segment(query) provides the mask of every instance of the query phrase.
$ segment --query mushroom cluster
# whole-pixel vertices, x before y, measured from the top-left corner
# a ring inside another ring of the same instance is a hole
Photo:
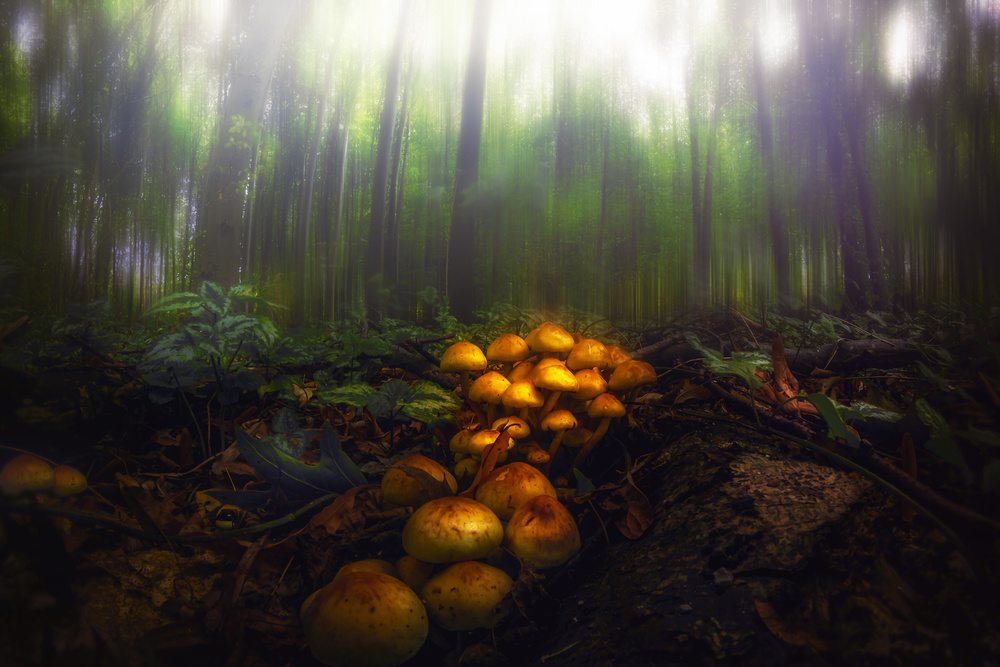
[[[402,530],[401,545],[406,554],[393,563],[375,558],[348,563],[337,572],[332,581],[305,599],[300,614],[306,638],[315,658],[327,665],[399,665],[417,654],[426,639],[430,622],[445,630],[460,632],[495,628],[511,607],[507,602],[519,564],[545,570],[563,564],[580,549],[580,535],[573,516],[557,498],[554,486],[539,469],[520,461],[497,467],[464,495],[455,495],[454,479],[443,466],[418,454],[403,458],[383,476],[381,487],[386,500],[414,508]]]
[[[479,426],[461,431],[448,443],[455,460],[454,472],[459,481],[472,478],[477,472],[483,452],[496,438],[503,427],[512,428],[510,455],[549,474],[562,447],[576,448],[571,464],[560,464],[564,480],[572,469],[580,467],[606,433],[612,421],[626,415],[626,405],[634,401],[640,386],[655,383],[657,373],[649,363],[631,358],[622,348],[568,332],[552,322],[544,322],[523,338],[506,332],[494,340],[484,353],[473,343],[459,341],[447,349],[441,360],[441,370],[460,373],[463,397],[476,417]],[[499,462],[507,460],[508,452],[502,452]]]
[[[81,493],[87,488],[87,481],[84,475],[76,468],[66,465],[52,465],[38,457],[31,454],[24,453],[16,456],[7,462],[0,471],[0,492],[9,496],[40,492],[49,493],[58,498],[63,498]]]

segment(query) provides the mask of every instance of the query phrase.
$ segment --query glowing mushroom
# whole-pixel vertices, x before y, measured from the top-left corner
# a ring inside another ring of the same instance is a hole
[[[487,359],[479,347],[469,342],[461,341],[455,343],[448,348],[442,356],[439,368],[445,372],[459,373],[463,398],[468,400],[470,384],[471,384],[469,372],[484,370],[487,366]],[[480,419],[480,424],[485,424],[485,419],[478,407],[470,402],[470,406]]]
[[[524,503],[515,510],[505,529],[504,544],[519,559],[539,569],[554,567],[563,564],[579,551],[581,544],[579,530],[571,514],[556,498],[546,495],[539,495]]]
[[[592,450],[605,434],[609,427],[611,419],[623,417],[626,413],[625,407],[617,397],[610,393],[605,393],[594,398],[587,410],[589,417],[601,419],[589,440],[584,443],[574,460],[572,468],[579,468]]]
[[[528,345],[520,336],[510,333],[504,333],[497,337],[487,348],[486,355],[487,360],[501,363],[501,375],[508,376],[514,364],[527,358],[530,353]]]
[[[554,459],[564,435],[567,430],[576,428],[578,424],[577,420],[571,412],[567,410],[555,410],[550,413],[542,420],[541,427],[543,431],[550,431],[554,433],[548,451],[550,462]]]

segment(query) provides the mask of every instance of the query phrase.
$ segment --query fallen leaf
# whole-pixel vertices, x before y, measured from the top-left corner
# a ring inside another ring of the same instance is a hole
[[[762,620],[772,634],[789,644],[799,646],[808,644],[821,651],[828,651],[828,646],[809,628],[790,624],[782,618],[772,606],[765,602],[755,599],[755,604]]]

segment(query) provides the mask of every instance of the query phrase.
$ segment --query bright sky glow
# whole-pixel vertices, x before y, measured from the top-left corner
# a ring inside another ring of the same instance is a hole
[[[759,34],[763,58],[766,65],[770,67],[777,67],[787,62],[794,53],[798,45],[796,19],[791,7],[786,4],[768,3],[764,10],[762,19],[759,27]]]
[[[924,37],[917,28],[910,11],[904,6],[891,20],[885,38],[886,66],[890,80],[896,83],[905,85],[909,83],[916,70],[923,60]]]

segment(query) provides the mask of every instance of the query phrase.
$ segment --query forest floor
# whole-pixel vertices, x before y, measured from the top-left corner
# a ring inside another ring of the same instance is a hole
[[[583,547],[569,563],[540,573],[508,556],[502,565],[515,575],[514,604],[496,629],[458,633],[435,629],[410,665],[1000,665],[1000,336],[987,326],[869,336],[785,351],[773,332],[731,312],[682,330],[671,327],[643,332],[640,352],[657,369],[657,384],[646,387],[588,461],[576,490],[561,497],[580,527]],[[284,505],[277,499],[224,516],[205,491],[212,489],[267,490],[267,483],[233,445],[204,459],[177,410],[153,411],[125,365],[95,358],[79,368],[4,378],[24,389],[8,400],[2,446],[74,463],[88,473],[89,490],[67,500],[38,495],[0,501],[0,663],[15,665],[318,665],[306,646],[298,613],[304,599],[350,560],[402,557],[400,532],[411,510],[386,504],[377,483],[386,469],[406,454],[419,452],[445,460],[440,442],[454,427],[431,430],[418,420],[381,419],[359,408],[311,407],[305,380],[298,422],[312,443],[302,460],[315,464],[324,421],[334,426],[344,450],[373,483],[302,505]],[[205,427],[266,431],[279,406],[252,393],[228,421],[205,414]],[[371,384],[432,378],[455,385],[428,366],[387,361]],[[711,352],[691,346],[692,330]],[[464,409],[457,416],[460,425],[473,419]]]

